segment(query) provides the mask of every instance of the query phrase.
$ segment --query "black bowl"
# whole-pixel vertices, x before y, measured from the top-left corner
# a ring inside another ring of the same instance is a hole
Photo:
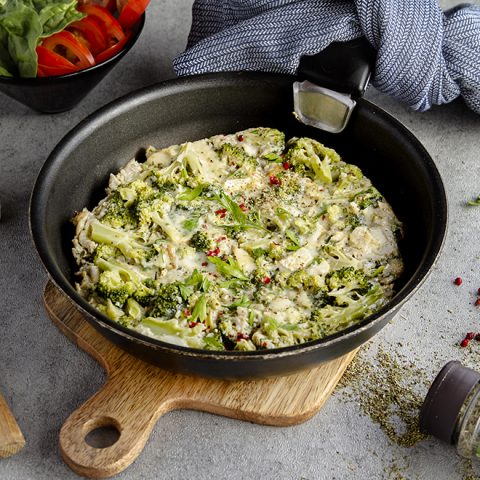
[[[359,346],[382,328],[417,289],[431,270],[445,238],[447,219],[447,203],[442,181],[432,159],[417,139],[394,118],[366,100],[359,101],[346,129],[340,135],[328,134],[299,123],[293,117],[292,87],[293,77],[269,74],[241,73],[237,74],[213,74],[170,81],[135,92],[106,106],[75,127],[58,145],[47,160],[37,180],[31,199],[30,221],[33,238],[41,258],[52,280],[75,304],[89,322],[105,336],[130,352],[161,367],[185,373],[228,378],[262,377],[287,373],[306,368],[345,354]],[[74,273],[77,269],[71,252],[74,229],[69,220],[75,211],[84,207],[93,208],[104,195],[110,172],[116,171],[145,146],[152,145],[161,147],[202,138],[221,133],[230,133],[254,126],[276,127],[284,130],[288,136],[307,136],[315,138],[336,149],[346,161],[359,165],[385,196],[405,226],[405,237],[401,245],[405,266],[405,273],[398,283],[397,294],[385,307],[356,325],[334,335],[319,340],[281,349],[246,352],[231,351],[221,352],[190,349],[155,340],[123,327],[104,316],[76,292],[74,285]]]
[[[70,110],[80,102],[112,69],[134,45],[142,32],[145,22],[145,13],[134,28],[131,36],[123,49],[116,54],[100,64],[69,74],[58,76],[35,78],[8,77],[0,76],[0,91],[23,104],[41,113],[58,113]]]

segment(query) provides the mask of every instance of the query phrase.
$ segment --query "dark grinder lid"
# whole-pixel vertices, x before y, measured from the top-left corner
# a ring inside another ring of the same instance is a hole
[[[474,387],[480,380],[480,373],[463,366],[459,361],[450,361],[441,370],[433,382],[428,392],[423,404],[420,412],[419,425],[421,430],[426,433],[433,435],[439,439],[449,443],[453,443],[453,435],[458,415],[465,400]]]

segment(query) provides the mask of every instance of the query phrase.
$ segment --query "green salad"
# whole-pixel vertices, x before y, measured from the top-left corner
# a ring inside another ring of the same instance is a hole
[[[84,14],[77,10],[77,0],[0,0],[0,76],[17,76],[33,78],[37,76],[37,66],[38,62],[36,48],[42,39],[61,31],[71,23],[83,18]]]
[[[169,343],[194,348],[216,350],[251,350],[280,348],[323,338],[353,325],[383,306],[393,295],[394,283],[404,269],[397,242],[403,229],[385,199],[356,166],[344,162],[335,151],[310,138],[291,138],[287,142],[283,133],[273,128],[254,128],[240,132],[172,146],[159,150],[149,147],[145,163],[130,161],[119,173],[111,175],[106,197],[91,211],[85,209],[72,218],[77,232],[73,241],[73,253],[79,267],[77,289],[91,304],[114,321],[143,334]]]

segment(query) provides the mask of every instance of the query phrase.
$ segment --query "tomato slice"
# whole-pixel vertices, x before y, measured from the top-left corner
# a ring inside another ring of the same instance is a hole
[[[108,9],[110,12],[114,12],[116,9],[116,0],[79,0],[78,3],[79,6],[92,4],[101,6]]]
[[[132,32],[127,32],[122,40],[114,45],[108,48],[96,56],[95,59],[96,64],[102,63],[106,60],[115,55],[122,50],[125,45],[130,38]]]
[[[120,24],[106,8],[96,5],[85,5],[78,8],[79,11],[96,19],[102,25],[105,36],[107,40],[107,47],[108,47],[124,39],[125,35]]]
[[[125,1],[119,0],[117,3],[117,7],[120,13],[118,21],[124,30],[130,30],[137,23],[149,4],[151,0],[128,0],[125,4]]]
[[[87,68],[94,65],[95,63],[94,57],[87,47],[80,42],[71,32],[64,30],[44,39],[42,43],[42,46],[51,51],[57,53],[62,52],[62,56],[71,61],[75,65],[81,68]]]
[[[87,16],[81,20],[74,22],[68,26],[67,30],[71,31],[74,35],[79,34],[86,40],[87,46],[94,56],[101,52],[107,48],[107,40],[102,30],[102,27],[98,21],[93,17]]]
[[[36,51],[38,59],[38,70],[37,72],[38,76],[62,75],[78,71],[80,68],[62,56],[40,45],[36,47]]]

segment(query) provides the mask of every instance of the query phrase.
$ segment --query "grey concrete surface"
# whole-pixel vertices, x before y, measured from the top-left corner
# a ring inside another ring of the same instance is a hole
[[[102,105],[136,88],[172,77],[171,59],[184,48],[190,24],[190,0],[163,2],[154,0],[150,8],[146,28],[138,43],[120,65],[72,112],[56,115],[39,115],[0,94],[0,197],[2,205],[0,232],[0,389],[10,405],[26,437],[26,447],[18,455],[0,461],[0,479],[72,479],[76,477],[60,458],[57,434],[66,417],[102,385],[104,374],[96,363],[72,344],[51,324],[42,307],[41,294],[47,277],[31,243],[28,227],[28,201],[37,172],[53,147],[79,121]],[[430,438],[411,448],[403,448],[391,443],[383,432],[342,390],[338,390],[314,418],[302,425],[288,428],[270,428],[196,412],[179,411],[168,414],[158,422],[146,447],[134,464],[117,478],[154,479],[345,479],[465,479],[469,469],[451,448]],[[461,101],[420,114],[370,89],[368,97],[402,121],[423,143],[434,159],[444,179],[450,208],[449,230],[443,254],[426,283],[390,324],[371,341],[372,345],[383,345],[386,350],[407,356],[430,377],[449,359],[458,359],[479,369],[480,344],[463,350],[456,345],[466,331],[480,330],[480,310],[472,305],[480,280],[480,208],[465,208],[465,200],[480,195],[480,117],[467,110]],[[463,276],[463,287],[453,287],[452,278]],[[441,6],[448,7],[460,2],[444,0]],[[395,466],[400,467],[402,478],[395,472]]]

